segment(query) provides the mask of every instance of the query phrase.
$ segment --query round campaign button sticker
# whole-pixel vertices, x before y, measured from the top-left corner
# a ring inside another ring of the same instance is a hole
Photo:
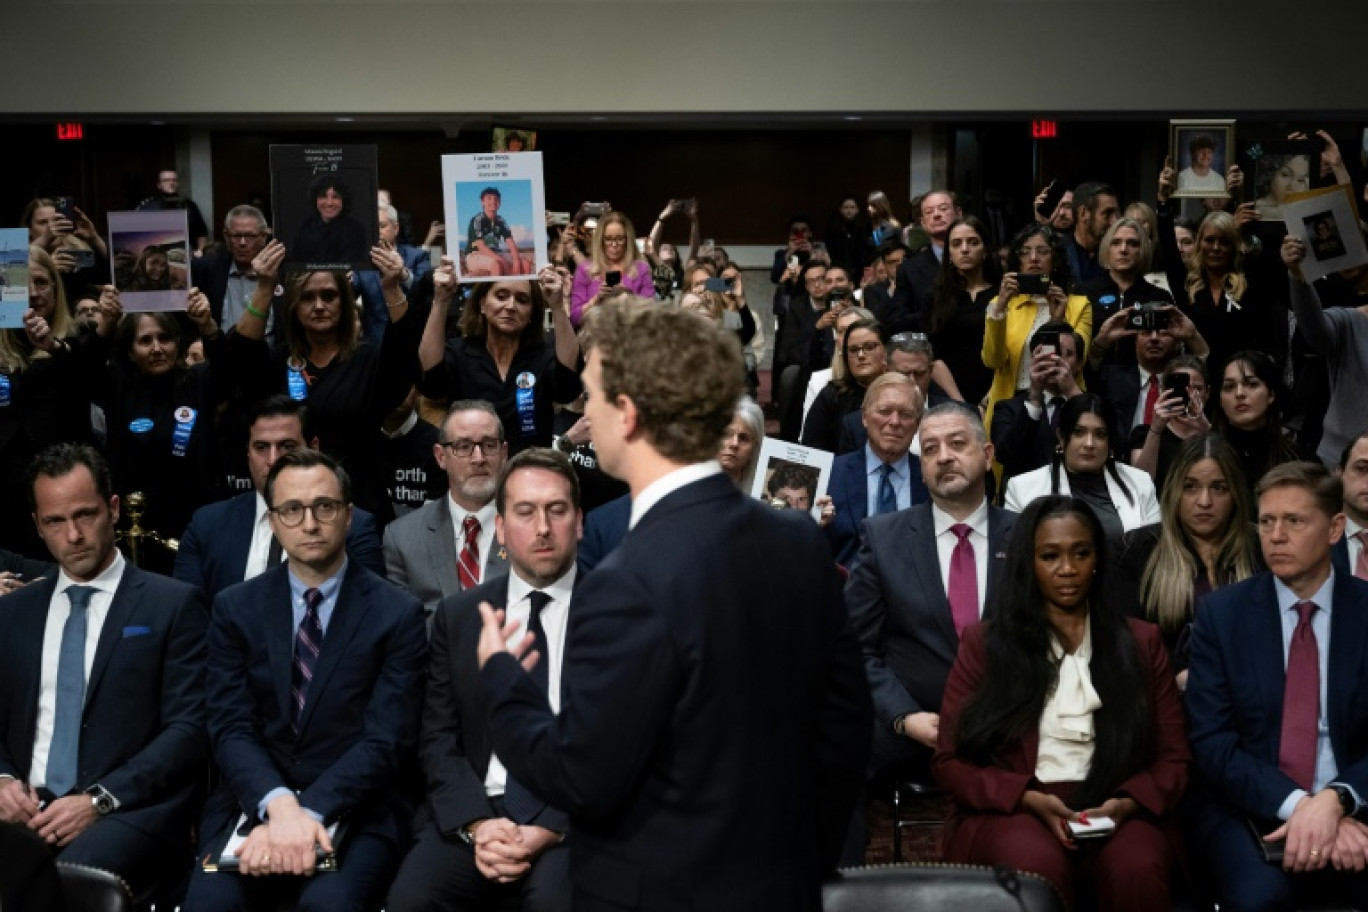
[[[138,418],[131,421],[129,425],[129,430],[135,434],[144,434],[150,432],[154,426],[154,422],[149,418]]]
[[[1099,298],[1099,303],[1105,306],[1109,306],[1112,304],[1116,303],[1117,299],[1115,295],[1108,294]]]
[[[522,372],[516,377],[515,382],[518,389],[530,389],[535,386],[536,380],[535,375],[530,372]]]
[[[174,416],[176,421],[181,424],[192,422],[196,416],[196,411],[188,406],[182,406],[175,411]]]

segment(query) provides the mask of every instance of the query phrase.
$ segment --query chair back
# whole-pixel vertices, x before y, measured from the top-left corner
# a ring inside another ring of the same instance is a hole
[[[108,871],[83,865],[58,861],[57,865],[67,912],[133,912],[133,898],[130,888],[119,876]]]
[[[940,912],[1067,912],[1062,898],[1051,883],[1040,876],[1008,869],[955,864],[896,864],[842,869],[835,878],[823,885],[823,912],[904,912],[909,909],[934,909]]]

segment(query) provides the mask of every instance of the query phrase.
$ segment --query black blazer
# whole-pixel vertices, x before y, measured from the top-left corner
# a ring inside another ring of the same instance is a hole
[[[816,910],[821,876],[833,865],[862,781],[872,727],[869,694],[840,594],[840,582],[830,555],[811,519],[773,510],[745,496],[721,473],[685,486],[661,499],[581,586],[564,653],[562,712],[556,715],[510,654],[495,655],[480,672],[488,696],[494,749],[516,777],[571,814],[573,837],[568,841],[576,910],[676,910],[682,904],[713,910]]]
[[[171,841],[188,832],[195,810],[193,797],[207,770],[203,681],[207,612],[198,592],[188,585],[127,565],[105,618],[88,680],[80,743],[76,792],[99,783],[122,804],[113,816],[150,835]],[[4,623],[0,625],[0,773],[29,781],[37,718],[44,633],[50,602],[58,581],[56,573],[3,598]]]
[[[904,713],[939,712],[944,688],[959,645],[942,577],[935,539],[932,505],[928,503],[903,511],[871,517],[864,521],[861,547],[844,590],[853,628],[862,645],[866,673],[873,693],[876,721],[887,726]],[[1017,514],[989,506],[989,564],[983,617],[990,617],[1000,594],[1008,540]]]
[[[892,300],[892,312],[895,319],[909,321],[909,328],[919,328],[920,316],[931,296],[940,265],[932,246],[928,245],[917,253],[907,256],[898,268]]]
[[[1039,419],[1031,418],[1026,408],[1027,393],[1016,393],[1012,398],[999,401],[995,407],[990,432],[996,459],[1003,467],[1002,490],[1010,478],[1035,470],[1049,464],[1057,443],[1055,433],[1046,419],[1044,411]]]
[[[416,748],[427,654],[425,616],[420,602],[352,560],[347,567],[324,640],[297,735],[290,729],[291,671],[295,633],[286,563],[224,591],[215,600],[208,640],[207,687],[208,723],[214,757],[223,774],[222,786],[206,805],[200,833],[205,851],[243,811],[254,816],[261,798],[281,785],[297,791],[300,805],[319,814],[330,824],[347,813],[353,837],[359,829],[404,846],[408,837],[412,806],[404,796],[401,772]]]
[[[420,756],[427,784],[427,796],[437,827],[445,835],[453,837],[458,829],[476,819],[498,816],[490,804],[484,784],[492,751],[487,726],[488,706],[480,682],[476,648],[482,625],[477,605],[485,601],[499,608],[506,607],[509,576],[504,575],[443,600],[433,616],[428,675],[420,744]],[[569,824],[565,814],[548,805],[532,822],[549,830],[564,832]],[[540,661],[547,661],[544,651]]]
[[[1113,408],[1115,423],[1111,431],[1115,451],[1119,453],[1124,451],[1132,429],[1132,420],[1142,393],[1140,369],[1137,365],[1116,365],[1103,365],[1099,373],[1097,393],[1109,401]]]

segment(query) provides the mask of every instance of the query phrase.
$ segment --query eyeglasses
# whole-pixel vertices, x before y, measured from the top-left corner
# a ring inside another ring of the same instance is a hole
[[[491,454],[497,452],[502,445],[502,441],[496,438],[487,438],[477,441],[464,440],[444,441],[439,441],[439,445],[444,447],[458,457],[463,458],[469,458],[477,447],[481,450],[482,454],[487,457]]]
[[[263,237],[264,233],[259,232],[257,233],[233,233],[225,234],[225,237],[231,242],[249,242]]]
[[[304,504],[293,500],[268,511],[275,514],[282,525],[288,528],[298,527],[303,521],[306,511],[311,512],[315,520],[321,524],[330,524],[337,519],[341,512],[350,503],[330,498],[321,498],[310,504]]]
[[[326,304],[331,304],[337,302],[340,296],[338,292],[334,289],[325,289],[318,291],[308,290],[300,293],[299,300],[307,303],[315,301],[321,301]]]
[[[1021,248],[1016,252],[1021,259],[1028,259],[1032,257],[1044,258],[1052,255],[1051,248],[1043,246],[1037,247],[1025,247]]]
[[[625,236],[606,236],[602,239],[604,244],[626,244],[627,240]]]
[[[883,348],[882,342],[870,342],[863,345],[855,345],[847,346],[846,350],[849,355],[855,357],[863,357],[867,355],[871,355],[875,352]]]

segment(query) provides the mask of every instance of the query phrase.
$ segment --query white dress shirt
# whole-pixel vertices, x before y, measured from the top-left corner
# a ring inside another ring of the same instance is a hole
[[[633,529],[643,516],[657,503],[673,492],[689,484],[722,472],[720,464],[717,460],[713,459],[674,470],[651,483],[632,499],[629,528]]]
[[[538,661],[547,662],[548,682],[548,698],[552,712],[558,714],[561,703],[560,684],[563,654],[570,602],[577,571],[573,563],[570,570],[558,580],[540,590],[552,598],[543,608],[540,616],[547,642],[535,647],[541,655]],[[518,632],[508,640],[508,647],[513,650],[526,634],[530,611],[529,595],[535,589],[520,577],[515,570],[509,573],[505,623],[519,623]],[[485,781],[487,795],[502,795],[505,790],[507,779],[506,769],[496,754],[491,753]]]
[[[245,568],[243,579],[248,581],[266,571],[273,532],[270,526],[268,509],[262,493],[257,492],[252,537]],[[282,549],[281,560],[286,557]]]
[[[83,583],[72,580],[64,571],[59,571],[57,583],[49,604],[42,647],[39,700],[34,745],[30,767],[29,783],[35,787],[44,785],[55,721],[57,678],[63,631],[71,609],[66,590],[77,584],[95,588],[87,607],[87,624],[84,660],[85,677],[88,683],[103,625],[126,566],[125,560],[116,548],[113,562],[93,580]]]
[[[497,512],[495,502],[492,500],[474,513],[480,524],[480,531],[476,539],[480,564],[480,582],[486,581],[486,569],[495,538],[495,517]],[[464,523],[466,516],[471,514],[453,500],[448,492],[448,505],[453,527],[455,546],[458,557],[466,542]]]
[[[982,618],[988,576],[989,552],[988,534],[989,528],[989,515],[988,504],[986,499],[974,513],[963,522],[973,530],[967,538],[974,550],[977,581],[978,615]],[[932,508],[933,525],[942,581],[945,591],[949,592],[950,569],[954,548],[958,545],[959,538],[950,528],[959,522],[933,503]]]
[[[1091,646],[1090,623],[1085,622],[1084,636],[1078,648],[1071,654],[1066,653],[1054,634],[1050,634],[1050,646],[1053,657],[1059,664],[1057,681],[1045,704],[1039,723],[1039,742],[1035,775],[1040,782],[1079,782],[1087,778],[1095,748],[1094,714],[1103,705],[1092,684],[1090,673]]]

